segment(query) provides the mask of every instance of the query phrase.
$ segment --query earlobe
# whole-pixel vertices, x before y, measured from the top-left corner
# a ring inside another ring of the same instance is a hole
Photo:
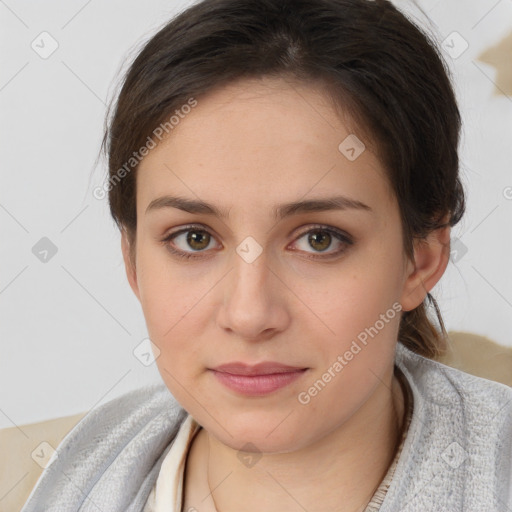
[[[430,291],[440,279],[444,273],[449,262],[450,250],[450,235],[451,227],[447,226],[433,231],[424,239],[414,241],[414,257],[415,261],[410,265],[412,269],[405,282],[403,290],[401,303],[403,311],[409,311],[414,309],[420,305]]]
[[[140,297],[137,279],[137,275],[135,262],[132,256],[132,250],[129,239],[128,235],[125,229],[122,229],[121,234],[121,245],[126,274],[129,283],[132,290],[139,300],[140,302]]]

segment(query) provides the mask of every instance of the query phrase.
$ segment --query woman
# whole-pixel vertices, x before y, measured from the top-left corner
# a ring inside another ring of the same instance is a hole
[[[59,446],[57,458],[45,472],[23,511],[285,511],[503,511],[510,507],[512,444],[512,390],[506,386],[475,377],[435,362],[447,343],[441,315],[429,292],[441,278],[449,260],[450,230],[464,214],[464,196],[458,173],[459,112],[445,65],[433,42],[386,0],[204,0],[181,13],[150,39],[128,70],[103,140],[109,161],[108,193],[112,215],[120,229],[127,278],[142,307],[163,384],[131,392],[89,413]],[[433,324],[428,304],[434,305],[440,327]]]

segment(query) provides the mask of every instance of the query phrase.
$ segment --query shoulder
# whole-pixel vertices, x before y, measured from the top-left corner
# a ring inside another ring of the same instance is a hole
[[[509,491],[512,481],[512,388],[501,383],[478,377],[416,354],[399,343],[397,347],[396,362],[406,377],[413,395],[413,409],[411,422],[397,466],[395,474],[382,508],[382,512],[401,510],[405,512],[422,511],[476,511],[501,512],[510,498]]]
[[[452,412],[463,408],[467,413],[471,412],[473,421],[484,419],[487,424],[490,418],[488,414],[500,413],[511,422],[512,408],[512,387],[496,381],[473,375],[467,372],[417,354],[398,343],[397,347],[396,362],[408,375],[413,381],[416,389],[421,395],[424,400],[442,407],[453,407]]]
[[[399,343],[397,347],[396,362],[404,372],[412,389],[417,414],[427,415],[423,427],[430,427],[434,435],[454,437],[461,435],[468,444],[477,443],[488,446],[506,438],[510,438],[510,454],[512,458],[512,387],[492,380],[476,376],[414,353]]]
[[[85,499],[101,502],[110,510],[125,510],[135,501],[144,501],[158,472],[163,453],[175,437],[179,427],[186,417],[186,413],[162,382],[133,390],[88,411],[74,428],[64,437],[27,500],[22,512],[30,512],[43,509],[50,511],[77,511]]]

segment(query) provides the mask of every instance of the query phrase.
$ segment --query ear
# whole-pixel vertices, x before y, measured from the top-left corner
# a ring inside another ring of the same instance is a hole
[[[122,252],[127,278],[131,288],[134,293],[140,301],[140,297],[135,263],[134,252],[133,253],[133,259],[132,256],[132,248],[129,239],[128,235],[125,229],[122,229],[121,234],[121,244]]]
[[[408,261],[408,275],[404,284],[401,301],[403,311],[409,311],[414,309],[422,303],[426,296],[443,275],[449,262],[450,250],[450,236],[451,226],[446,226],[433,231],[425,239],[415,239],[414,244],[414,262]]]

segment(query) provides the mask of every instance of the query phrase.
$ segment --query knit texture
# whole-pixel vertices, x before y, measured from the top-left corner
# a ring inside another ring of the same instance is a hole
[[[406,437],[390,483],[379,512],[512,512],[512,388],[496,382],[474,376],[418,355],[398,343],[395,361],[406,377],[413,395],[414,409]],[[21,512],[141,512],[158,476],[161,465],[186,414],[163,383],[138,389],[120,396],[89,412],[61,442],[52,463],[44,470]]]

